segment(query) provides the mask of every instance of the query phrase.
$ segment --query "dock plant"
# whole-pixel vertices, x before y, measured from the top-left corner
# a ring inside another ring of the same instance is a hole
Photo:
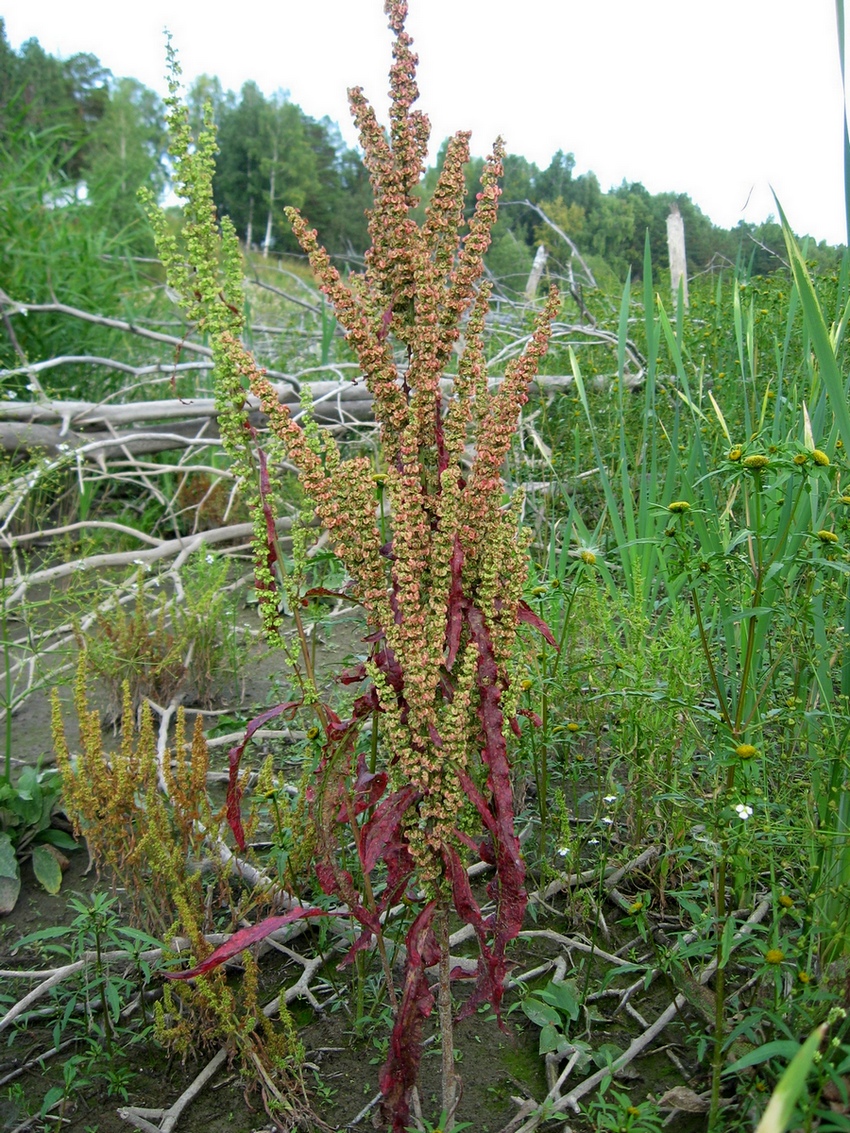
[[[484,1001],[499,1011],[508,966],[507,947],[520,931],[525,907],[524,868],[514,824],[508,738],[519,726],[512,663],[519,622],[552,636],[523,600],[528,541],[520,527],[518,501],[506,500],[502,469],[529,386],[545,351],[559,298],[551,292],[519,357],[509,363],[497,384],[488,379],[482,340],[490,293],[482,269],[497,211],[504,145],[498,140],[484,166],[473,216],[464,218],[464,167],[469,158],[469,133],[458,133],[449,141],[439,178],[420,225],[414,219],[429,137],[428,117],[415,108],[417,59],[405,27],[405,0],[387,0],[385,8],[394,37],[389,131],[384,130],[359,87],[349,95],[375,198],[368,224],[372,242],[363,273],[343,280],[306,219],[290,208],[290,222],[355,356],[372,399],[381,442],[379,468],[366,457],[343,459],[332,435],[294,420],[242,342],[241,264],[233,230],[226,218],[216,223],[211,186],[215,138],[210,127],[194,143],[174,75],[169,108],[178,188],[187,200],[182,242],[155,216],[161,257],[190,317],[209,337],[216,360],[220,427],[256,515],[256,579],[266,631],[273,640],[281,635],[284,596],[302,639],[299,698],[271,711],[280,714],[301,707],[314,712],[325,742],[309,798],[316,843],[315,873],[323,890],[343,903],[359,929],[346,960],[375,943],[380,954],[394,1020],[388,1056],[380,1075],[384,1122],[399,1133],[408,1126],[425,1021],[438,1002],[443,1055],[443,1128],[450,1130],[460,1093],[453,1062],[449,917],[473,927],[480,948],[474,987],[459,1013],[468,1016]],[[342,679],[362,687],[346,720],[320,697],[299,619],[298,565],[288,568],[276,533],[275,478],[282,457],[299,470],[301,485],[347,573],[345,597],[363,607],[369,655]],[[403,903],[409,908],[402,983],[396,991],[385,925],[390,912]],[[199,975],[298,914],[291,912],[245,931],[182,977]],[[235,840],[242,846],[239,768],[244,742],[232,751],[229,814]],[[481,860],[494,867],[485,912],[471,888],[466,865]],[[247,417],[254,395],[266,416],[271,433],[260,435]],[[443,379],[458,353],[451,393]],[[375,513],[379,494],[384,502],[384,524]],[[436,992],[428,972],[438,969]]]

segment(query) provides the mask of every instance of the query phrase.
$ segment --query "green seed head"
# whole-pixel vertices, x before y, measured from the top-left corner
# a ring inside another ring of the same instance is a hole
[[[743,466],[752,471],[758,471],[766,467],[769,463],[769,458],[764,454],[759,453],[749,455],[743,459]]]

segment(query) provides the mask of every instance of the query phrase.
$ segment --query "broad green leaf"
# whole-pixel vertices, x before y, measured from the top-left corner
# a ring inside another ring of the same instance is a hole
[[[772,1058],[792,1059],[801,1047],[797,1041],[787,1040],[777,1040],[764,1044],[749,1052],[724,1069],[722,1074],[727,1075],[735,1073],[752,1066],[760,1064]]]
[[[77,850],[81,848],[79,843],[67,832],[54,828],[50,828],[39,835],[39,842],[49,844],[64,850]]]
[[[4,832],[0,834],[0,877],[13,877],[17,876],[19,871],[14,847],[8,833]]]
[[[611,1066],[624,1052],[622,1048],[616,1044],[612,1043],[602,1043],[593,1056],[593,1060],[598,1067]]]
[[[755,1133],[785,1133],[792,1118],[796,1102],[805,1087],[807,1077],[814,1060],[815,1055],[826,1032],[826,1024],[821,1024],[798,1049],[775,1089]]]
[[[529,997],[522,1001],[522,1010],[530,1020],[538,1026],[542,1027],[548,1024],[558,1025],[561,1021],[558,1011],[549,1005],[536,998]]]
[[[62,878],[62,871],[59,862],[49,846],[45,845],[35,845],[32,850],[32,862],[34,874],[39,882],[46,891],[53,895],[57,894],[61,888]]]
[[[558,1050],[562,1043],[567,1043],[564,1037],[553,1024],[545,1024],[541,1030],[539,1044],[539,1052],[541,1055]]]
[[[5,832],[0,834],[0,914],[10,913],[15,906],[21,889],[20,872],[14,848],[9,835]]]
[[[44,1097],[40,1111],[40,1116],[45,1117],[51,1109],[61,1102],[65,1095],[65,1091],[63,1087],[55,1086],[49,1089]]]
[[[537,992],[540,999],[556,1008],[572,1020],[577,1019],[580,1011],[580,1003],[573,986],[566,982],[559,982],[551,981],[544,990]]]

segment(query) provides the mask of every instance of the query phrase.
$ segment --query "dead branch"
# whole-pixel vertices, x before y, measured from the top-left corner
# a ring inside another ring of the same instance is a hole
[[[516,1126],[516,1118],[502,1129],[499,1133],[531,1133],[544,1121],[569,1109],[578,1113],[578,1100],[594,1089],[608,1076],[615,1074],[641,1054],[688,1003],[686,996],[680,993],[674,1000],[642,1034],[637,1037],[624,1052],[609,1065],[591,1074],[566,1095],[558,1095],[551,1089],[544,1101],[522,1125]],[[763,920],[772,906],[771,898],[764,898],[734,935],[731,945],[732,951],[746,940],[754,927]],[[704,986],[715,973],[718,961],[714,958],[698,976],[698,983]]]

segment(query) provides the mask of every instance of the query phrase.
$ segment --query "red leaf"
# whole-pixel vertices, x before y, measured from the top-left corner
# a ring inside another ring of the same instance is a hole
[[[481,1001],[489,1000],[498,1016],[507,968],[504,957],[506,945],[520,932],[527,901],[524,885],[525,870],[515,829],[509,762],[502,727],[501,680],[488,629],[481,611],[470,604],[464,610],[471,635],[478,649],[477,678],[479,693],[478,715],[481,722],[484,741],[481,757],[488,769],[487,785],[493,801],[489,805],[467,774],[459,773],[467,795],[475,805],[492,840],[496,863],[496,876],[488,887],[488,893],[496,902],[496,914],[486,922],[493,933],[492,947],[479,937],[481,949],[476,990],[463,1008],[462,1015],[470,1014]],[[475,928],[474,911],[467,907],[466,911]],[[467,899],[460,891],[461,905]]]
[[[353,816],[357,816],[377,803],[386,788],[388,777],[386,772],[370,773],[366,767],[365,754],[361,752],[358,758],[358,771],[354,786],[354,791],[351,806]],[[342,787],[338,793],[344,798],[336,814],[336,821],[341,823],[349,820],[349,809]]]
[[[336,678],[338,682],[344,685],[355,683],[359,683],[366,679],[367,674],[365,662],[361,662],[341,672]]]
[[[392,1133],[405,1133],[410,1115],[409,1102],[410,1091],[416,1083],[422,1052],[422,1032],[425,1019],[429,1016],[434,1005],[434,998],[425,975],[425,969],[439,961],[439,948],[433,929],[433,919],[437,902],[431,901],[419,914],[411,926],[406,937],[407,959],[405,985],[391,1037],[389,1055],[380,1073],[379,1086],[383,1096],[382,1113],[385,1121],[391,1122]]]
[[[363,868],[366,873],[370,873],[386,848],[391,838],[398,828],[401,818],[408,808],[419,796],[418,791],[411,784],[385,799],[362,829],[360,843],[360,855]]]
[[[228,754],[229,776],[226,800],[227,804],[227,820],[239,849],[245,851],[245,840],[244,831],[241,820],[241,802],[242,792],[239,786],[238,777],[240,762],[246,746],[256,731],[269,721],[288,711],[293,711],[299,707],[301,702],[290,701],[280,704],[255,717],[248,725],[241,743],[231,748]]]
[[[163,972],[164,977],[171,980],[188,980],[208,972],[243,952],[252,945],[262,940],[291,922],[306,918],[329,915],[326,911],[317,908],[307,909],[296,907],[285,914],[267,918],[255,925],[238,930],[229,940],[214,950],[207,958],[190,970],[183,972]]]
[[[539,631],[547,642],[551,645],[557,647],[557,643],[549,627],[524,601],[520,601],[518,606],[517,615],[518,622],[528,624]]]

